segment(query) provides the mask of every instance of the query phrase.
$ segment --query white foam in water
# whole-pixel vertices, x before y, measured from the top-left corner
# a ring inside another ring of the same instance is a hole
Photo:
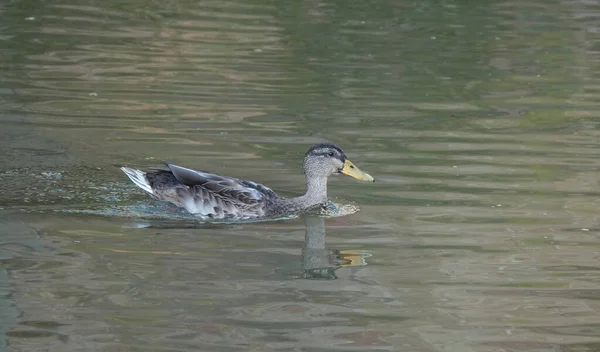
[[[321,217],[328,217],[326,218],[346,216],[353,214],[359,211],[360,208],[354,204],[343,204],[335,202],[329,202],[326,206],[320,207],[314,211],[310,212],[312,214],[317,215]]]

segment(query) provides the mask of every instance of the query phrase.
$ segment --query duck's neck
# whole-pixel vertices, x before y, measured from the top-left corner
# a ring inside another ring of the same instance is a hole
[[[310,205],[323,204],[327,202],[327,177],[318,177],[316,178],[307,178],[306,183],[306,193],[302,197],[306,199],[310,204]]]
[[[289,199],[290,203],[294,209],[293,210],[297,211],[309,208],[318,204],[323,204],[327,203],[327,177],[319,177],[317,178],[307,178],[306,183],[306,190],[305,194],[299,197]]]

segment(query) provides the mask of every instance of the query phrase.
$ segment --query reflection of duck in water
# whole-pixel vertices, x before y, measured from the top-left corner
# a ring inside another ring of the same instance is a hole
[[[324,218],[312,216],[307,216],[305,219],[306,229],[305,242],[302,251],[302,264],[304,271],[301,277],[305,279],[323,279],[330,280],[337,279],[336,270],[342,267],[367,265],[365,258],[372,256],[367,251],[345,250],[336,250],[330,251],[325,249],[325,231]]]
[[[274,191],[260,184],[252,182],[190,169],[167,163],[168,169],[155,169],[155,171],[146,173],[139,170],[125,167],[120,168],[136,185],[158,200],[170,202],[185,209],[192,214],[211,219],[243,219],[284,216],[293,214],[327,202],[327,180],[329,176],[341,173],[363,181],[374,181],[372,177],[352,164],[340,148],[332,144],[324,143],[312,146],[304,156],[303,168],[306,179],[306,193],[300,197],[292,198],[279,197]]]

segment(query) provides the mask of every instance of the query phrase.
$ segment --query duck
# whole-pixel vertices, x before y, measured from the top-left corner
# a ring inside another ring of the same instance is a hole
[[[306,190],[303,195],[291,198],[282,197],[266,186],[254,182],[192,169],[165,162],[166,168],[154,168],[147,172],[127,167],[120,168],[132,182],[156,200],[169,202],[185,210],[195,216],[206,219],[225,219],[238,220],[280,217],[294,215],[313,208],[327,204],[327,182],[329,176],[343,174],[361,181],[374,182],[374,178],[354,165],[347,157],[342,149],[331,143],[319,143],[310,147],[304,156],[302,165],[306,181]]]

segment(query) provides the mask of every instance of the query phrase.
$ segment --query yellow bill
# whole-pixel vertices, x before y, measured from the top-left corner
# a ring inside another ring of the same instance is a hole
[[[374,182],[374,181],[373,177],[368,174],[369,173],[364,172],[357,167],[350,161],[346,159],[343,169],[342,168],[341,173],[359,180],[364,181]]]

